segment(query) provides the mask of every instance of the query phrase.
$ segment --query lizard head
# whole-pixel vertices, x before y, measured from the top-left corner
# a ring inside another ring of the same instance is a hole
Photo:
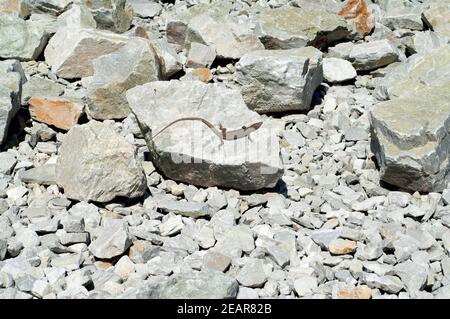
[[[258,123],[254,123],[254,124],[250,126],[253,127],[255,130],[258,129],[262,126],[263,122],[256,122]]]

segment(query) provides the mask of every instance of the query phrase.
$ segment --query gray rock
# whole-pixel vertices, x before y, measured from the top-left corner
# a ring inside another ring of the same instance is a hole
[[[7,241],[3,239],[0,239],[0,261],[4,259],[6,255],[7,251]]]
[[[372,151],[375,155],[380,167],[381,179],[391,184],[415,191],[442,191],[450,180],[449,170],[447,158],[449,138],[447,133],[447,118],[450,109],[448,84],[437,87],[431,87],[422,91],[412,92],[407,96],[377,104],[370,112],[371,134],[371,143]],[[430,104],[435,106],[430,111]]]
[[[19,174],[21,181],[25,183],[34,183],[44,185],[52,185],[56,184],[56,164],[48,164],[41,166],[37,167],[24,171]]]
[[[423,19],[426,24],[434,31],[442,35],[446,36],[450,36],[450,22],[448,18],[450,11],[450,4],[445,1],[437,1],[433,2],[431,1],[426,3],[422,14]]]
[[[128,40],[126,36],[116,34],[111,32],[88,29],[80,29],[75,32],[68,27],[65,27],[58,30],[54,36],[50,40],[44,52],[45,60],[52,68],[51,71],[60,77],[67,79],[72,79],[90,76],[94,74],[93,60],[98,57],[112,52],[125,45]]]
[[[124,253],[130,246],[132,242],[130,236],[127,225],[123,221],[119,220],[112,219],[104,220],[98,232],[98,237],[93,240],[89,247],[90,252],[97,258],[105,259],[109,259],[120,255]]]
[[[320,51],[311,47],[287,50],[261,50],[252,52],[243,56],[237,64],[236,80],[241,86],[241,91],[246,104],[252,109],[260,113],[271,112],[278,112],[294,110],[309,110],[313,94],[316,89],[320,84],[323,76],[322,69],[322,55]]]
[[[17,59],[22,61],[35,60],[40,55],[48,40],[48,35],[42,26],[32,21],[26,21],[14,15],[0,12],[0,57],[4,59]]]
[[[248,254],[255,249],[255,243],[252,232],[248,227],[244,226],[238,226],[236,227],[232,227],[230,228],[220,236],[216,234],[217,242],[212,250],[231,257],[241,257],[243,251]]]
[[[246,261],[244,265],[239,271],[235,279],[242,285],[246,287],[255,288],[262,287],[267,280],[267,277],[264,271],[263,265],[263,261],[260,259],[251,259]]]
[[[89,84],[87,94],[88,107],[87,112],[93,118],[101,120],[110,119],[122,119],[129,115],[129,109],[125,94],[127,90],[136,86],[149,82],[158,80],[160,77],[159,70],[160,68],[158,60],[149,40],[135,37],[129,40],[124,46],[113,52],[99,57],[92,62],[94,70],[94,75],[89,80]]]
[[[162,79],[167,79],[171,76],[175,74],[183,69],[183,64],[179,56],[175,50],[171,47],[166,38],[160,38],[162,39],[153,40],[152,45],[154,50],[159,59],[161,75]]]
[[[423,23],[421,17],[422,7],[422,3],[415,0],[411,1],[399,0],[394,0],[392,1],[382,1],[380,4],[383,11],[381,15],[381,23],[386,26],[393,30],[398,29],[423,30]]]
[[[259,17],[259,21],[256,31],[260,34],[261,40],[267,49],[289,49],[303,47],[308,45],[312,45],[321,47],[344,38],[349,34],[348,26],[344,18],[323,9],[315,8],[298,8],[288,6],[280,8],[263,10]],[[302,23],[293,23],[293,21],[302,21]]]
[[[217,252],[212,251],[208,251],[203,258],[203,268],[207,268],[222,272],[225,272],[229,267],[231,263],[231,259],[230,257]]]
[[[97,25],[95,20],[89,9],[85,4],[80,2],[76,4],[72,4],[69,9],[68,9],[58,16],[57,22],[58,28],[62,28],[67,27],[74,29],[86,28],[90,28],[95,29]]]
[[[200,43],[193,42],[190,46],[190,49],[188,54],[186,63],[186,67],[191,68],[199,68],[210,67],[214,61],[216,57],[216,53],[214,48],[210,46],[204,45]]]
[[[88,7],[93,15],[98,27],[98,28],[112,31],[117,32],[123,32],[127,31],[130,27],[132,21],[133,15],[133,8],[131,4],[126,0],[91,0],[85,3]]]
[[[319,229],[321,230],[316,230],[312,231],[310,235],[312,240],[317,244],[324,250],[328,250],[328,248],[330,244],[333,240],[338,239],[340,236],[340,231],[332,229]]]
[[[350,62],[343,59],[331,57],[329,58],[323,58],[323,74],[324,80],[330,83],[339,83],[351,80],[356,78],[357,74],[355,69]]]
[[[195,121],[186,121],[173,126],[153,141],[152,135],[174,120],[187,116],[201,117],[213,123],[221,122],[224,127],[231,130],[239,128],[243,125],[250,125],[261,120],[258,114],[247,109],[243,100],[238,91],[224,88],[218,85],[207,85],[198,81],[190,82],[171,81],[169,82],[154,82],[139,86],[127,91],[127,99],[144,135],[154,163],[168,178],[202,186],[221,186],[247,190],[273,187],[279,179],[282,172],[278,141],[269,123],[266,123],[252,134],[250,144],[247,137],[232,141],[225,141],[221,146],[221,140],[205,124]],[[259,143],[270,144],[271,148],[255,148]],[[248,157],[250,153],[256,161]],[[148,103],[148,101],[159,101],[156,103]],[[228,155],[223,156],[221,149]],[[161,106],[165,111],[161,113]]]
[[[66,135],[60,148],[56,171],[58,184],[64,188],[65,195],[69,198],[85,201],[93,201],[106,202],[111,200],[117,196],[138,197],[142,195],[146,187],[145,178],[140,163],[136,160],[134,148],[109,126],[99,122],[91,121],[87,124],[73,127]]]
[[[290,252],[288,248],[286,245],[280,244],[276,245],[272,245],[268,247],[267,248],[267,253],[282,269],[290,263]]]
[[[69,5],[72,1],[70,0],[29,0],[29,7],[30,11],[35,12],[44,13],[48,13],[56,16],[62,13]]]
[[[293,284],[295,291],[299,297],[304,297],[312,294],[315,289],[316,289],[318,285],[318,281],[316,277],[310,275],[304,274],[300,274],[296,276],[296,278]]]
[[[170,212],[181,215],[186,217],[197,218],[204,216],[212,216],[216,210],[208,204],[206,203],[187,202],[174,200],[166,196],[156,196],[155,199],[157,205],[159,209],[164,210],[162,211]]]
[[[334,54],[351,62],[354,68],[358,71],[367,71],[386,66],[399,60],[400,55],[397,48],[394,47],[389,40],[383,39],[384,40],[379,40],[357,44],[350,45],[347,43],[340,44],[334,48],[335,52],[339,48],[339,54],[334,53]]]
[[[416,263],[409,261],[397,264],[392,271],[401,279],[404,284],[407,291],[411,294],[423,289],[427,281],[428,275],[428,270],[423,266]]]
[[[177,234],[183,229],[184,225],[182,218],[180,215],[172,215],[165,221],[161,223],[158,227],[159,227],[159,231],[161,236],[169,236]]]
[[[158,298],[173,299],[223,299],[236,298],[239,286],[236,280],[229,276],[217,271],[209,270],[206,270],[198,272],[192,272],[182,273],[174,275],[164,282],[157,291],[154,297]]]
[[[8,152],[1,152],[0,155],[0,173],[10,175],[13,169],[17,162],[16,156],[12,153]]]
[[[158,2],[151,1],[145,0],[130,0],[129,2],[131,5],[135,14],[139,17],[144,18],[152,18],[159,15],[161,12],[163,8]]]
[[[62,95],[64,91],[64,87],[62,84],[56,83],[50,80],[37,76],[32,76],[23,86],[21,103],[23,105],[27,105],[29,99],[33,96],[37,96],[44,97],[49,96],[49,97]]]
[[[367,285],[371,288],[375,289],[375,288],[379,289],[388,293],[395,294],[404,288],[404,285],[401,280],[397,277],[388,275],[384,276],[379,276],[375,274],[369,274],[367,272],[364,276],[364,280]]]
[[[252,29],[249,22],[243,21],[237,22],[229,16],[225,15],[218,19],[207,14],[200,14],[190,20],[186,30],[185,43],[189,49],[192,43],[197,42],[209,46],[214,47],[218,58],[225,59],[239,59],[245,54],[253,51],[263,49],[264,47]]]

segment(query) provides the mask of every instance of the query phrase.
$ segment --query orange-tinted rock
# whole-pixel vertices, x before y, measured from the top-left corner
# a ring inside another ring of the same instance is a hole
[[[73,100],[62,98],[38,97],[31,97],[28,103],[31,117],[38,121],[64,130],[68,130],[78,123],[78,121],[84,110],[84,106],[81,102]]]
[[[372,291],[369,287],[362,285],[364,286],[361,286],[349,289],[340,289],[337,293],[336,297],[338,298],[336,299],[370,299],[372,295]]]
[[[338,238],[331,241],[328,248],[330,253],[334,255],[342,255],[349,254],[355,252],[357,245],[355,241],[354,241],[343,239]]]
[[[0,12],[10,13],[17,14],[19,17],[24,18],[29,15],[29,11],[27,2],[22,0],[0,0]]]
[[[364,0],[347,0],[342,8],[338,13],[338,15],[350,20],[358,33],[365,35],[370,33],[374,27],[374,18],[367,5]]]
[[[203,82],[207,83],[212,80],[213,77],[211,72],[210,69],[206,68],[196,68],[198,69],[194,69],[191,74],[194,77],[196,77]]]

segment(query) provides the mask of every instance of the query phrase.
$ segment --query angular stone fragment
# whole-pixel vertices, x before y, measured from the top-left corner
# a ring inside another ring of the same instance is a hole
[[[384,39],[382,40],[378,40],[357,44],[343,43],[338,45],[333,48],[330,48],[331,56],[334,57],[339,57],[347,60],[351,62],[354,68],[358,71],[368,71],[391,64],[392,63],[398,61],[399,57],[399,51],[391,44],[389,40]]]
[[[94,69],[92,62],[96,58],[114,51],[125,45],[128,40],[126,36],[115,34],[111,32],[88,29],[79,29],[75,31],[70,29],[70,27],[66,27],[58,30],[54,36],[50,40],[44,52],[46,62],[52,67],[52,72],[60,77],[68,79],[72,79],[85,77],[93,75]]]
[[[217,271],[208,270],[197,272],[192,272],[182,273],[174,275],[164,282],[157,291],[155,298],[176,299],[224,299],[235,298],[237,294],[239,285],[236,280],[229,276]]]
[[[330,57],[332,58],[323,58],[323,74],[324,80],[330,83],[338,83],[348,81],[356,78],[357,74],[355,69],[350,62],[343,59]]]
[[[409,96],[402,97],[377,104],[370,112],[372,150],[376,157],[380,168],[381,179],[391,184],[407,189],[426,192],[435,191],[442,191],[450,180],[450,165],[448,159],[450,138],[448,132],[448,127],[450,111],[450,100],[449,81],[448,83],[438,87],[432,87],[414,92],[410,92]]]
[[[398,29],[423,30],[423,23],[421,18],[421,14],[423,9],[422,1],[418,0],[391,0],[389,1],[383,1],[379,4],[383,10],[381,13],[380,19],[382,24],[393,30]]]
[[[101,120],[112,119],[122,119],[129,115],[129,109],[125,94],[127,90],[139,85],[160,79],[160,67],[155,53],[149,40],[136,37],[129,40],[126,45],[114,52],[100,57],[93,61],[94,71],[94,76],[90,79],[87,92],[88,112],[91,117]]]
[[[350,254],[356,251],[356,242],[350,240],[342,239],[338,238],[331,241],[328,247],[328,251],[329,250],[331,254],[337,255],[341,255]]]
[[[215,49],[209,46],[208,46],[195,42],[191,44],[188,56],[187,58],[186,67],[191,68],[195,68],[210,67],[212,64],[216,56]]]
[[[279,153],[279,143],[270,126],[265,123],[251,134],[252,143],[246,138],[222,141],[207,125],[198,121],[183,121],[170,127],[154,140],[151,136],[173,121],[188,116],[201,117],[213,124],[220,123],[229,130],[235,130],[261,121],[260,116],[246,107],[242,98],[237,90],[228,89],[218,85],[207,85],[197,81],[187,82],[172,81],[168,82],[153,82],[127,90],[127,97],[131,110],[135,114],[152,156],[153,163],[169,178],[200,186],[222,186],[248,190],[274,186],[278,180],[282,171]],[[266,146],[257,147],[261,143]]]
[[[411,56],[403,63],[393,68],[382,78],[378,82],[376,94],[378,99],[391,99],[403,96],[407,97],[417,91],[425,89],[431,86],[440,86],[446,83],[450,77],[450,45],[444,45],[424,54],[416,54]]]
[[[259,21],[257,25],[257,31],[260,35],[261,40],[267,49],[287,49],[304,47],[308,45],[312,45],[318,47],[323,47],[346,37],[349,33],[346,22],[343,18],[339,16],[318,8],[310,8],[306,9],[287,6],[285,7],[265,10],[260,14]],[[301,21],[301,23],[295,23],[295,21]]]
[[[40,13],[46,13],[57,16],[63,12],[73,1],[74,0],[28,0],[29,4],[30,11]]]
[[[217,252],[212,251],[208,251],[203,258],[203,267],[206,268],[212,269],[217,271],[224,272],[227,270],[230,265],[231,261],[230,257]]]
[[[68,27],[72,29],[89,28],[95,29],[97,24],[93,16],[89,10],[88,7],[83,4],[74,4],[66,11],[59,16],[58,15],[57,23],[59,28]]]
[[[159,59],[160,68],[161,74],[162,79],[167,79],[171,76],[175,74],[183,69],[183,65],[181,60],[177,53],[169,44],[165,38],[153,40],[152,45],[155,52]]]
[[[28,100],[33,96],[38,96],[42,97],[46,96],[55,97],[60,96],[64,91],[64,87],[63,85],[41,77],[35,76],[29,79],[23,86],[22,95],[21,101],[22,105],[28,105]]]
[[[0,11],[0,58],[5,59],[17,59],[22,61],[35,60],[40,55],[48,40],[48,35],[42,26],[32,21],[26,21],[12,14],[2,13]]]
[[[236,23],[234,20],[223,17],[219,20],[205,14],[197,16],[190,20],[186,32],[186,40],[185,44],[189,48],[192,43],[197,42],[214,48],[218,58],[225,59],[238,59],[247,53],[264,48],[257,35],[254,33],[249,24],[243,23]]]
[[[141,196],[146,188],[145,178],[140,163],[136,160],[133,146],[106,124],[93,121],[86,124],[72,128],[65,137],[60,148],[56,171],[58,184],[64,189],[64,193],[68,198],[85,201],[107,202],[118,196],[123,196],[132,198]]]
[[[21,173],[20,174],[20,178],[22,182],[27,183],[34,183],[44,185],[52,185],[56,184],[56,164],[47,164],[39,167],[32,168]]]
[[[373,30],[375,22],[374,16],[372,14],[365,1],[366,0],[347,0],[341,9],[338,13],[338,15],[343,17],[351,22],[355,30],[359,33],[363,35],[367,35]]]
[[[118,256],[122,254],[131,246],[132,242],[131,238],[129,233],[127,224],[121,220],[115,219],[107,219],[102,222],[102,226],[100,227],[98,235],[89,246],[89,250],[95,257],[103,259],[109,259]]]
[[[129,2],[133,8],[134,13],[139,17],[144,18],[152,18],[160,14],[163,8],[158,2],[151,1],[147,0],[131,0]]]
[[[77,101],[72,99],[43,97],[33,96],[28,101],[30,113],[31,117],[35,120],[46,124],[51,125],[63,130],[68,130],[78,123],[78,121],[84,110],[84,105],[81,101]]]
[[[423,19],[426,24],[434,31],[445,36],[450,36],[450,4],[446,1],[438,1],[436,2],[432,2],[428,5],[426,5],[425,9],[422,14]]]
[[[5,174],[9,175],[12,171],[17,162],[16,156],[12,153],[8,152],[0,152],[0,174]]]
[[[263,268],[263,263],[261,259],[252,259],[247,261],[237,275],[236,280],[242,285],[247,287],[254,288],[260,287],[266,282],[267,278]]]
[[[323,76],[322,69],[322,55],[320,51],[312,47],[304,48],[285,50],[265,50],[255,51],[244,56],[240,60],[237,64],[237,68],[236,79],[241,86],[241,91],[244,99],[249,108],[260,113],[271,112],[278,112],[294,110],[309,110],[313,94],[316,88],[320,85]]]

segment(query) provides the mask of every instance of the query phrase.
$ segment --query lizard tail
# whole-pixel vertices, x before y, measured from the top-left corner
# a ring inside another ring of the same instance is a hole
[[[222,139],[221,135],[213,125],[207,121],[201,118],[195,117],[185,117],[176,120],[170,123],[163,128],[159,131],[153,136],[153,140],[155,138],[165,130],[174,124],[178,122],[185,121],[199,121],[203,123],[210,128],[213,132],[215,134],[220,138]]]

